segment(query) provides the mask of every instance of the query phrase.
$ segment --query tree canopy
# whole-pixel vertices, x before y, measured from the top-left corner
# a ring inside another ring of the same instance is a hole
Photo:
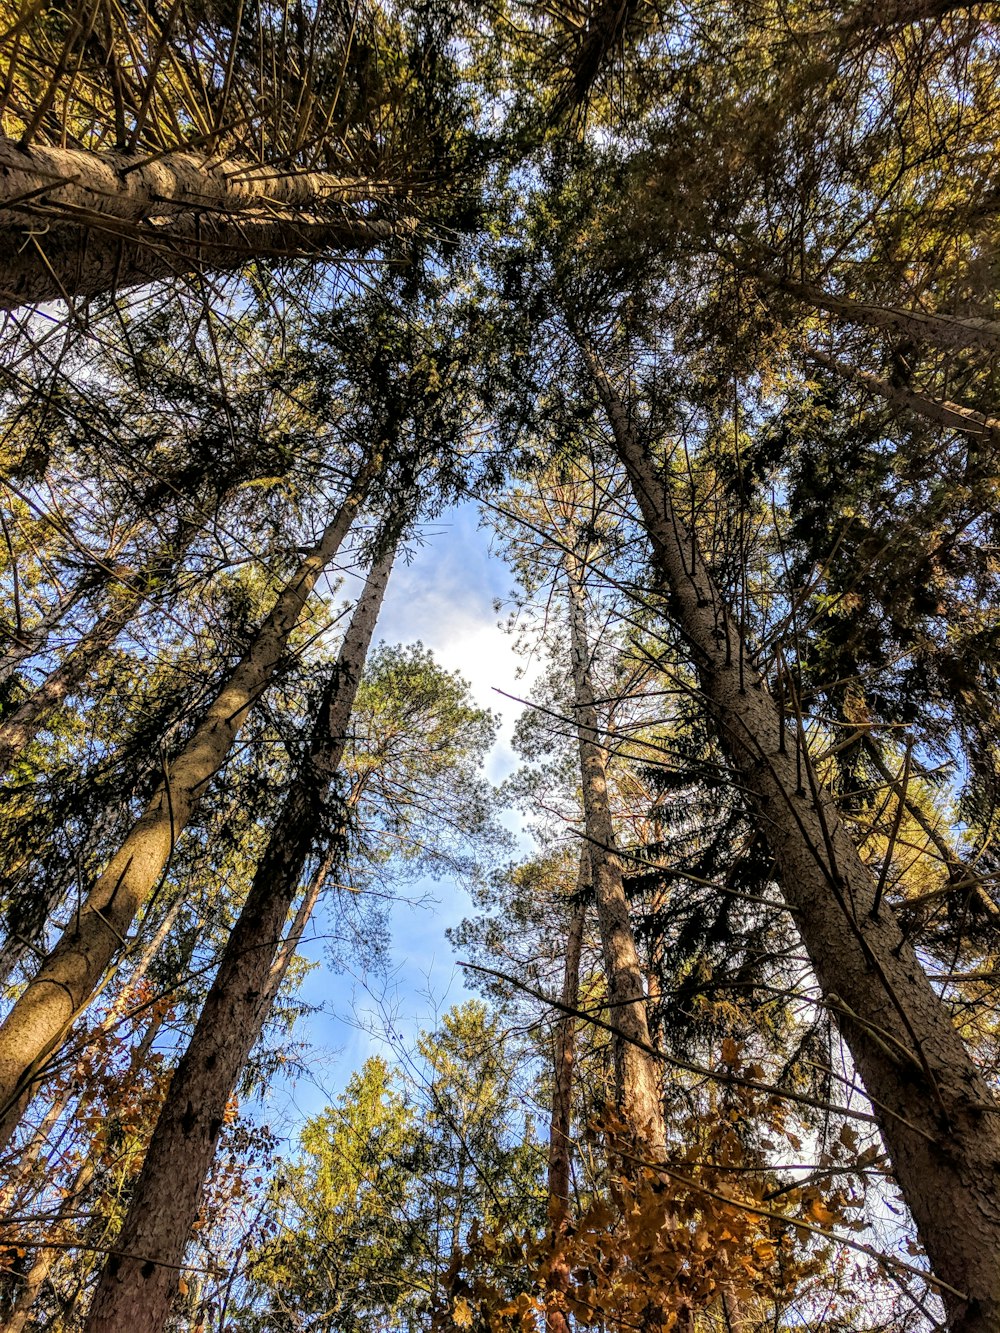
[[[621,3],[257,0],[29,0],[0,6],[0,1016],[0,1316],[11,1333],[292,1333],[789,1332],[990,1333],[1000,1330],[1000,1039],[997,1026],[1000,797],[1000,392],[998,15],[987,0]],[[479,629],[501,616],[524,688],[499,704],[469,681],[440,551],[455,514],[481,525],[458,565]],[[415,1024],[390,999],[399,958],[422,963],[416,901],[463,975],[464,995],[430,996]],[[323,1050],[344,976],[367,989],[347,1058]],[[402,643],[401,586],[416,572],[439,621]]]

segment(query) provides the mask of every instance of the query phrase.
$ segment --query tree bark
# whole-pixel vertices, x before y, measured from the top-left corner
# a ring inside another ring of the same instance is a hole
[[[333,558],[362,504],[370,482],[381,464],[377,453],[361,470],[351,490],[320,539],[282,590],[247,652],[221,688],[183,749],[167,766],[162,783],[59,940],[0,1027],[0,1143],[7,1142],[48,1055],[57,1047],[75,1017],[84,1009],[140,909],[156,887],[168,863],[177,838],[183,830],[204,789],[224,761],[249,712],[266,689],[320,575]]]
[[[959,350],[978,348],[993,354],[1000,353],[1000,323],[979,318],[961,318],[944,314],[859,302],[827,292],[815,284],[770,275],[763,271],[752,269],[753,274],[801,301],[828,312],[843,322],[878,328],[899,336],[946,349]]]
[[[616,1080],[621,1113],[632,1131],[655,1151],[662,1152],[666,1137],[659,1083],[659,1066],[648,1050],[650,1043],[643,976],[632,927],[607,790],[606,759],[595,706],[586,629],[581,562],[574,552],[568,550],[564,558],[570,615],[570,644],[576,725],[580,757],[585,830],[607,978],[613,1026],[623,1035],[615,1039]]]
[[[1000,446],[1000,418],[991,417],[975,410],[946,400],[938,400],[906,388],[894,386],[869,373],[848,365],[813,349],[808,349],[806,353],[809,359],[872,392],[894,406],[908,410],[943,428],[958,431],[977,441],[985,442],[994,448]]]
[[[561,1002],[565,1008],[556,1026],[553,1057],[553,1085],[548,1160],[549,1224],[555,1250],[546,1297],[545,1312],[547,1333],[572,1333],[561,1298],[569,1286],[570,1272],[562,1251],[561,1242],[569,1222],[572,1157],[572,1099],[574,1079],[576,1021],[572,1011],[578,1008],[581,954],[587,907],[586,896],[591,884],[589,850],[585,845],[581,852],[575,898],[567,934]]]
[[[782,889],[825,997],[867,1090],[898,1181],[932,1265],[954,1333],[996,1333],[1000,1322],[1000,1129],[997,1104],[887,905],[877,905],[876,885],[839,816],[835,802],[816,777],[799,736],[785,722],[748,655],[738,627],[712,579],[695,537],[673,505],[669,486],[658,475],[623,402],[592,347],[581,338],[581,350],[610,423],[619,456],[628,473],[674,617],[695,662],[706,708],[775,856]]]
[[[354,700],[392,564],[392,552],[372,570],[357,605],[327,687],[302,769],[289,791],[270,840],[260,860],[249,895],[229,939],[191,1041],[175,1073],[144,1162],[116,1250],[104,1267],[86,1324],[86,1333],[120,1333],[125,1328],[160,1333],[168,1318],[187,1241],[196,1218],[228,1102],[245,1061],[261,1031],[281,980],[274,967],[278,951],[286,966],[293,950],[281,949],[281,932],[309,855],[322,830],[323,808],[344,750]]]
[[[930,21],[938,21],[954,13],[967,12],[983,7],[980,0],[889,0],[878,4],[873,0],[865,0],[860,4],[856,5],[838,25],[838,29],[851,33],[869,31],[880,34],[887,34],[912,24]]]
[[[8,139],[0,139],[0,234],[8,236],[8,256],[0,269],[0,306],[7,308],[48,300],[91,296],[194,270],[230,271],[256,258],[305,256],[343,250],[362,250],[411,231],[412,219],[377,217],[371,205],[402,191],[316,172],[283,173],[274,168],[177,152],[153,158],[37,146],[25,150]]]
[[[576,1021],[571,1011],[578,1007],[581,953],[586,913],[586,894],[591,885],[589,849],[585,846],[581,852],[576,892],[567,935],[561,1000],[565,1008],[556,1026],[554,1048],[553,1086],[548,1159],[549,1214],[554,1229],[567,1221],[569,1213],[572,1154],[572,1095],[574,1078]]]

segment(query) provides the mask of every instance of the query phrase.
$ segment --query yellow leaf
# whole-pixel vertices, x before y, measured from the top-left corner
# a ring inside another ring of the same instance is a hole
[[[185,1296],[188,1294],[189,1288],[188,1284],[185,1278],[181,1277],[178,1282],[178,1290],[181,1296]]]
[[[835,1216],[820,1199],[815,1199],[810,1204],[808,1210],[808,1215],[810,1219],[823,1226],[827,1226],[834,1222]]]
[[[453,1304],[452,1316],[454,1324],[460,1328],[471,1328],[473,1321],[473,1317],[472,1310],[467,1301],[461,1297],[457,1297]]]

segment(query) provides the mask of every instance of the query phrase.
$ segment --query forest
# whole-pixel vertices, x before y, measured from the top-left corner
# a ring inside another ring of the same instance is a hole
[[[0,0],[0,1330],[42,1333],[1000,1333],[1000,12],[982,0]],[[404,578],[447,601],[442,537],[459,514],[469,539],[458,568],[521,671],[517,690],[477,692],[433,625],[398,643],[383,612]],[[353,1044],[319,1020],[350,977],[376,995],[418,951],[412,903],[462,979],[412,1031],[394,1015]],[[514,759],[496,766],[502,713]]]

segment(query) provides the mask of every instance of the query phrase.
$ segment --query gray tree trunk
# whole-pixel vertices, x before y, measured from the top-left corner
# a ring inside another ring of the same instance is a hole
[[[738,627],[713,581],[694,535],[673,505],[669,483],[661,479],[634,429],[628,410],[589,343],[580,339],[581,350],[609,419],[619,456],[628,473],[676,624],[682,630],[698,672],[705,706],[771,847],[778,867],[781,886],[829,1008],[849,1048],[872,1105],[898,1181],[932,1265],[954,1333],[996,1333],[1000,1326],[1000,1110],[887,904],[876,907],[876,886],[839,814],[831,794],[818,781],[798,736],[786,723],[749,658]]]
[[[571,1011],[578,1007],[582,945],[587,909],[586,894],[591,885],[589,850],[585,845],[581,851],[576,893],[567,934],[561,1000],[564,1009],[556,1025],[553,1056],[553,1082],[548,1161],[549,1225],[556,1251],[552,1257],[545,1309],[546,1333],[571,1333],[569,1321],[560,1298],[569,1286],[570,1270],[560,1247],[569,1222],[572,1161],[572,1100],[574,1081],[576,1018]]]
[[[870,373],[848,365],[813,349],[808,349],[806,354],[810,360],[861,386],[895,406],[911,411],[931,422],[944,428],[960,432],[995,449],[1000,445],[1000,419],[950,401],[934,399],[908,388],[893,386]]]
[[[550,1222],[555,1230],[565,1222],[569,1214],[572,1155],[572,1096],[574,1080],[576,1018],[569,1011],[578,1006],[581,956],[586,912],[586,893],[591,884],[589,849],[585,846],[581,851],[576,893],[566,942],[561,1000],[565,1008],[556,1026],[554,1045],[553,1087],[550,1125],[548,1167],[549,1207]]]
[[[859,302],[827,292],[815,284],[775,277],[754,270],[755,275],[804,302],[828,312],[843,322],[878,328],[900,336],[941,348],[959,350],[978,348],[994,354],[1000,353],[1000,323],[979,318],[961,318],[944,314]]]

